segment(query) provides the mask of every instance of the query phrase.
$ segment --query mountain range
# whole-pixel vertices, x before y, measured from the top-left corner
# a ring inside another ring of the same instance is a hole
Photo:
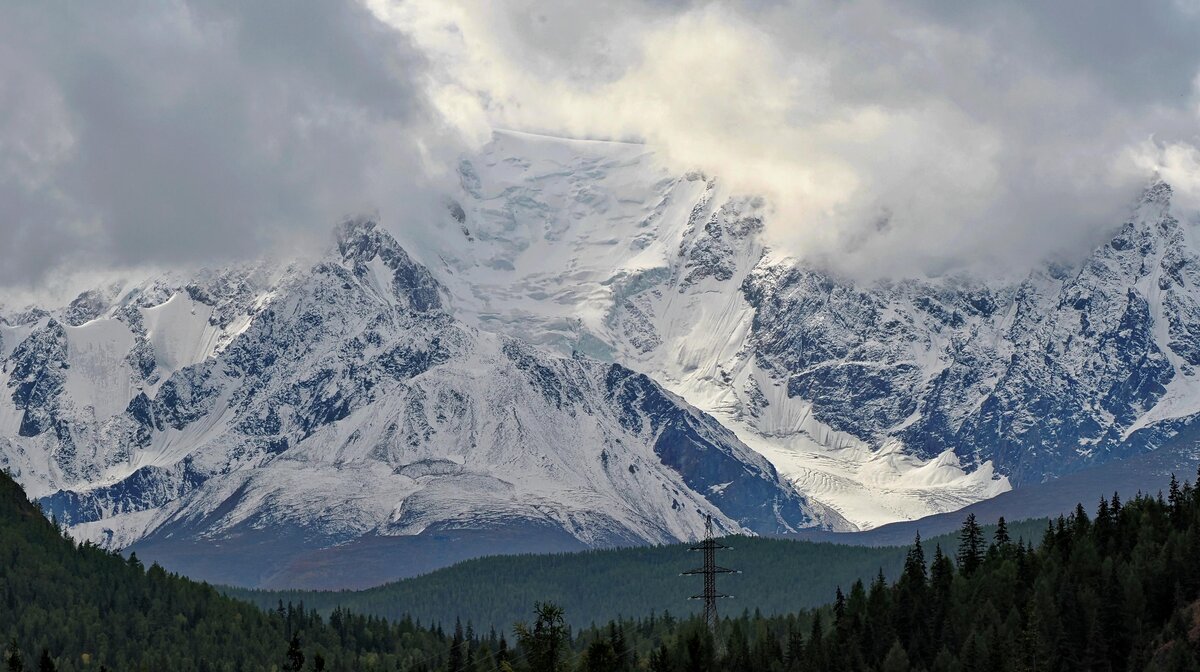
[[[1022,277],[998,279],[959,274],[920,279],[860,280],[775,251],[764,242],[770,204],[699,173],[672,175],[645,145],[568,140],[500,131],[493,142],[458,165],[459,186],[435,221],[391,223],[358,216],[340,223],[323,255],[113,279],[65,304],[0,309],[0,462],[72,534],[112,548],[130,548],[194,577],[246,586],[366,586],[485,554],[663,543],[696,538],[710,515],[720,533],[781,534],[854,531],[954,511],[1008,492],[1048,487],[1161,450],[1182,466],[1198,459],[1191,426],[1200,412],[1200,250],[1166,183],[1153,183],[1103,243],[1077,263],[1046,262]]]

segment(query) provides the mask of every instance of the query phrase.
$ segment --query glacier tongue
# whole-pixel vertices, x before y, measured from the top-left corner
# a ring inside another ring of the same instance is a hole
[[[759,235],[770,206],[755,198],[727,192],[719,179],[699,174],[668,175],[642,144],[570,141],[505,131],[483,152],[460,165],[461,186],[443,222],[410,234],[416,254],[452,289],[457,314],[485,330],[533,338],[556,350],[620,362],[645,373],[716,418],[771,461],[800,491],[862,527],[952,510],[1004,491],[1152,449],[1175,437],[1179,423],[1200,411],[1194,369],[1200,358],[1197,258],[1193,232],[1171,214],[1169,185],[1152,185],[1114,236],[1075,268],[1051,263],[1017,280],[955,276],[859,283],[766,250]]]
[[[527,338],[559,351],[624,363],[646,373],[720,421],[772,462],[800,490],[862,528],[954,509],[1009,489],[1004,477],[993,478],[990,465],[911,455],[901,461],[875,455],[878,443],[835,430],[819,420],[810,401],[791,392],[776,370],[760,365],[754,345],[763,329],[747,288],[755,276],[794,268],[795,261],[772,258],[759,237],[770,207],[760,199],[729,193],[718,180],[698,173],[677,176],[667,173],[643,144],[566,140],[502,131],[480,156],[464,159],[460,167],[461,186],[444,221],[426,231],[408,231],[414,250],[452,291],[456,313],[482,329]],[[921,353],[934,362],[938,353]]]

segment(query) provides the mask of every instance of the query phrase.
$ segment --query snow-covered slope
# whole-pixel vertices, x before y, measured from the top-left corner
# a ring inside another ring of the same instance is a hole
[[[957,509],[1009,490],[1149,451],[1181,438],[1200,412],[1200,259],[1191,229],[1172,215],[1168,185],[1153,185],[1110,239],[1076,267],[1050,264],[1016,281],[953,277],[860,283],[771,252],[761,240],[770,205],[752,196],[731,193],[713,176],[669,174],[643,145],[567,140],[505,131],[459,166],[461,186],[439,220],[394,226],[399,242],[367,219],[340,226],[335,247],[325,258],[117,282],[86,292],[68,306],[0,311],[0,461],[78,534],[115,546],[139,545],[178,558],[199,556],[204,541],[259,568],[237,581],[283,583],[337,557],[395,557],[398,540],[436,539],[440,555],[477,543],[481,553],[693,538],[709,513],[723,529],[774,532],[805,527],[865,528]],[[266,568],[265,556],[287,556]]]
[[[645,373],[719,419],[749,445],[770,459],[801,491],[835,509],[855,524],[864,527],[955,509],[1009,489],[1006,479],[994,477],[990,464],[962,464],[953,454],[918,456],[840,431],[820,419],[809,400],[790,393],[783,377],[758,360],[755,345],[767,325],[757,319],[750,284],[770,269],[795,269],[792,260],[771,261],[760,236],[769,207],[759,198],[729,193],[718,179],[695,173],[675,177],[662,169],[645,145],[567,140],[503,131],[482,154],[460,163],[461,188],[441,225],[410,232],[412,245],[451,289],[456,312],[483,329],[533,338],[546,347],[628,365]],[[778,328],[795,331],[785,320]]]
[[[953,510],[1010,489],[1150,449],[1172,436],[1174,420],[1200,412],[1200,392],[1193,381],[1199,331],[1196,248],[1190,229],[1170,215],[1170,187],[1161,183],[1148,190],[1123,227],[1114,221],[1114,237],[1074,269],[1052,263],[1015,282],[956,277],[859,283],[765,250],[760,234],[769,208],[759,199],[728,192],[717,177],[667,174],[643,145],[563,140],[506,131],[478,157],[462,160],[461,185],[444,223],[411,232],[414,247],[450,288],[459,314],[484,329],[517,335],[531,334],[547,347],[622,363],[645,373],[715,417],[773,463],[801,491],[863,527]]]
[[[196,289],[116,292],[114,302],[91,311],[80,326],[63,325],[54,315],[40,318],[5,361],[3,381],[13,395],[2,425],[6,465],[79,535],[121,548],[148,538],[231,540],[246,529],[295,530],[317,549],[373,536],[414,536],[432,529],[474,529],[521,524],[557,529],[588,546],[694,539],[710,514],[723,530],[777,533],[819,524],[846,527],[839,517],[799,495],[733,433],[647,378],[618,364],[550,355],[520,340],[473,329],[445,310],[446,289],[371,220],[351,220],[339,227],[336,250],[310,267],[225,274]]]

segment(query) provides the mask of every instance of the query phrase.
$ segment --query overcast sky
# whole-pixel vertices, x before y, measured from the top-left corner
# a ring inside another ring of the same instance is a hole
[[[703,169],[741,190],[766,194],[775,207],[768,231],[775,246],[852,272],[928,273],[956,267],[1005,267],[1049,252],[1083,250],[1117,222],[1132,197],[1156,172],[1174,184],[1184,214],[1200,207],[1200,1],[1088,2],[790,2],[696,3],[638,0],[606,2],[417,0],[203,2],[118,0],[106,3],[0,3],[0,285],[36,285],[68,268],[204,262],[312,243],[342,214],[378,209],[392,228],[419,227],[436,206],[456,156],[484,144],[495,126],[574,136],[645,141],[675,170]]]

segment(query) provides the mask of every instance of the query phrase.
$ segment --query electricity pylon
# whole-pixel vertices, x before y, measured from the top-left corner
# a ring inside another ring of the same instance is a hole
[[[732,548],[717,541],[713,536],[711,514],[706,518],[705,537],[700,543],[689,548],[690,551],[703,551],[703,567],[684,572],[683,575],[703,575],[703,592],[699,595],[694,595],[690,599],[704,599],[704,621],[715,638],[718,624],[717,599],[726,598],[733,596],[716,593],[716,574],[741,573],[736,570],[721,567],[716,564],[716,551]]]

